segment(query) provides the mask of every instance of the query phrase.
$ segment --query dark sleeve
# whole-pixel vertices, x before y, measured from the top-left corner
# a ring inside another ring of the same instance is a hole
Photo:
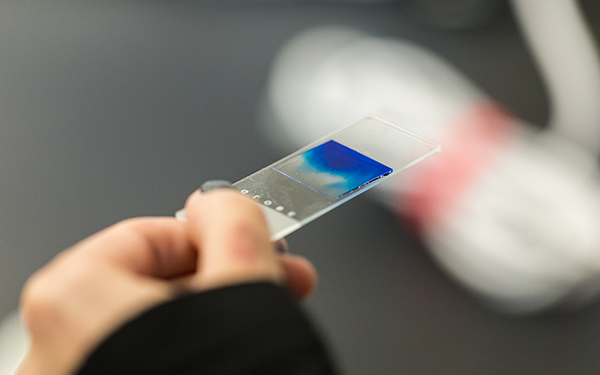
[[[149,375],[176,374],[224,374],[231,375],[242,374],[315,375],[335,374],[333,367],[322,342],[308,320],[288,293],[274,284],[265,282],[240,285],[185,296],[152,309],[126,324],[101,343],[87,359],[79,371],[78,375],[107,374],[140,374]]]

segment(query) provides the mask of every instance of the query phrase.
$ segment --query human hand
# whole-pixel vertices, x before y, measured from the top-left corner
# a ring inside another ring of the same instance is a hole
[[[60,254],[56,258],[30,278],[23,291],[21,306],[24,320],[31,337],[31,347],[19,370],[18,375],[61,375],[73,373],[97,344],[120,326],[143,311],[183,294],[197,292],[232,284],[256,281],[270,281],[286,287],[299,301],[311,293],[316,283],[316,274],[311,264],[305,259],[289,255],[279,255],[270,241],[265,220],[258,205],[236,192],[224,189],[190,195],[186,204],[187,222],[180,222],[173,218],[141,218],[126,220],[93,235]]]

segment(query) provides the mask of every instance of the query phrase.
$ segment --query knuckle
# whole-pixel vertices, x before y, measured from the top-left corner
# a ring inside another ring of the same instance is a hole
[[[229,223],[227,230],[231,243],[231,249],[236,250],[243,251],[247,253],[256,253],[265,245],[261,239],[254,224],[241,218],[233,218]]]
[[[148,218],[134,218],[121,221],[115,224],[103,232],[103,238],[109,242],[107,243],[122,244],[126,243],[134,247],[141,238],[139,233],[143,233],[145,229],[152,225],[156,225],[153,221]]]
[[[23,289],[20,302],[22,315],[26,325],[32,328],[40,327],[44,322],[48,321],[55,312],[60,304],[56,289],[52,285],[43,274],[38,272],[31,277],[26,283]]]
[[[73,294],[74,289],[80,288],[87,277],[89,277],[89,267],[79,263],[62,261],[57,264],[51,264],[37,272],[28,279],[23,288],[21,295],[20,308],[26,325],[30,327],[37,327],[42,328],[57,321],[66,302]]]
[[[122,233],[135,233],[141,228],[148,224],[149,220],[146,218],[130,218],[121,221],[115,224],[111,227],[109,232],[121,234]]]

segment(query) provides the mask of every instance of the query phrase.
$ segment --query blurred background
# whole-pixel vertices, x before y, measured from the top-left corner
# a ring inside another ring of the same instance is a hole
[[[0,2],[0,320],[17,309],[20,289],[29,275],[71,244],[121,219],[143,215],[173,215],[191,192],[207,179],[237,180],[286,155],[286,150],[268,130],[262,112],[275,58],[284,46],[300,32],[319,26],[339,25],[378,37],[408,41],[432,51],[458,70],[491,99],[508,109],[524,128],[546,129],[551,110],[545,83],[508,3],[501,1],[389,1],[140,1],[136,0],[75,3],[67,1],[7,0]],[[368,192],[288,237],[292,251],[312,259],[320,274],[320,287],[306,306],[329,343],[344,374],[587,374],[600,372],[600,305],[594,301],[576,310],[519,315],[502,313],[481,303],[431,257],[428,242],[407,227],[394,212],[372,199],[377,192]],[[600,37],[600,6],[593,0],[578,1],[595,38]],[[0,340],[0,358],[13,347],[13,341]]]

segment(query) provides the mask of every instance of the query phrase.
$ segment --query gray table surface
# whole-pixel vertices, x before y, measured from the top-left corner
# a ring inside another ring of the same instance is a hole
[[[485,90],[528,122],[541,125],[546,121],[548,106],[540,80],[507,8],[493,22],[477,30],[455,31],[431,29],[406,16],[400,7],[387,5],[368,6],[314,3],[225,4],[197,1],[106,1],[86,2],[0,1],[0,317],[17,307],[19,290],[28,276],[61,250],[88,235],[123,218],[142,215],[171,215],[203,180],[218,178],[236,180],[283,156],[264,141],[256,122],[256,108],[277,49],[293,34],[311,26],[329,24],[356,26],[373,33],[412,40],[436,50],[464,71]],[[341,368],[348,374],[589,374],[600,373],[600,309],[597,304],[581,311],[530,318],[514,318],[495,314],[481,307],[432,263],[422,245],[389,212],[362,196],[289,237],[292,250],[312,259],[321,274],[320,288],[306,306],[331,345]],[[599,10],[590,0],[587,6]]]

